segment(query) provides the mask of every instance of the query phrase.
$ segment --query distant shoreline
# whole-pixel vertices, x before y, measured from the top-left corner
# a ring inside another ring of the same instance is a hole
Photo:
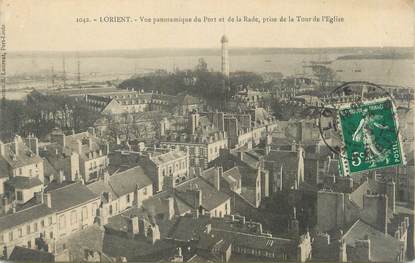
[[[168,49],[164,48],[156,48],[154,49],[120,50],[111,50],[73,51],[10,51],[8,54],[10,58],[61,57],[73,57],[77,58],[94,57],[110,57],[133,58],[143,58],[187,56],[220,56],[220,48],[172,48]],[[351,56],[371,56],[375,54],[393,54],[397,55],[408,54],[412,54],[412,48],[406,47],[357,47],[337,48],[333,47],[327,48],[244,48],[232,47],[228,49],[231,56],[242,55],[263,55],[286,54],[318,55],[321,54],[345,54],[340,58]]]
[[[337,58],[336,60],[354,60],[371,59],[375,60],[390,59],[394,59],[398,60],[405,59],[413,59],[413,54],[409,53],[404,54],[400,53],[402,54],[364,54],[360,55],[358,54],[350,55],[346,55],[338,57]]]

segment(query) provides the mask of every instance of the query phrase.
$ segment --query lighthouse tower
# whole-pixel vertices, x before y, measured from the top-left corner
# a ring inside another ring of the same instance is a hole
[[[225,36],[227,35],[223,35],[221,39],[221,49],[222,53],[221,58],[221,70],[222,74],[226,76],[228,79],[229,75],[229,63],[228,44],[228,38]]]

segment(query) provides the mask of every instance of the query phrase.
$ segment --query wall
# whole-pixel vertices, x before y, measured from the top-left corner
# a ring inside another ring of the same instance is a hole
[[[94,172],[98,173],[101,169],[106,167],[108,163],[107,158],[108,160],[107,155],[104,155],[99,157],[82,161],[82,158],[80,161],[80,169],[83,174],[82,174],[85,181],[86,182],[88,182],[91,178],[92,177]]]
[[[43,186],[44,185],[40,185],[29,189],[15,189],[15,199],[17,204],[23,204],[33,198],[36,192],[40,192],[42,190]],[[23,197],[22,200],[17,200],[17,192],[21,192]]]
[[[43,160],[40,162],[36,163],[20,167],[13,170],[13,175],[16,176],[35,177],[39,178],[43,183],[44,181],[44,171]]]
[[[230,200],[229,198],[227,201],[215,208],[207,212],[209,213],[211,217],[225,217],[223,216],[228,215],[231,213]]]
[[[342,226],[344,221],[343,222],[344,212],[344,194],[340,193],[319,191],[317,197],[317,226],[319,231],[325,232],[330,230],[337,226]]]
[[[57,236],[58,239],[70,234],[73,232],[81,230],[86,227],[92,225],[94,222],[95,217],[100,201],[99,199],[95,199],[83,204],[65,211],[59,212],[56,214],[58,235]]]
[[[30,220],[21,225],[16,226],[10,229],[8,229],[0,233],[0,246],[3,248],[5,245],[7,248],[8,256],[10,255],[14,247],[17,246],[28,247],[29,240],[32,248],[35,248],[35,239],[40,237],[40,233],[45,233],[44,239],[49,243],[54,241],[52,239],[57,237],[56,232],[56,214],[53,214],[40,218],[34,220]],[[10,233],[13,233],[13,238],[14,239],[10,240]],[[53,246],[49,245],[49,250],[53,250]],[[30,232],[26,231],[28,230],[27,226],[30,225]],[[35,231],[35,226],[37,223],[37,231]],[[22,236],[19,235],[21,229]],[[50,236],[52,232],[52,237]]]

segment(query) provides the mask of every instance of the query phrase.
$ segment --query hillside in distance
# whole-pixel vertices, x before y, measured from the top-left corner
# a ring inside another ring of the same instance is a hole
[[[220,48],[173,48],[169,49],[159,48],[155,49],[120,50],[117,50],[75,51],[12,51],[8,52],[8,57],[13,58],[22,58],[29,57],[33,58],[40,57],[81,57],[109,57],[132,58],[170,57],[179,56],[216,56],[220,55]],[[252,55],[283,54],[302,54],[306,55],[321,54],[338,54],[342,60],[343,55],[346,59],[350,56],[365,57],[369,58],[374,55],[378,56],[384,54],[395,54],[386,58],[396,58],[412,58],[413,47],[347,47],[325,48],[237,48],[229,48],[230,55]]]

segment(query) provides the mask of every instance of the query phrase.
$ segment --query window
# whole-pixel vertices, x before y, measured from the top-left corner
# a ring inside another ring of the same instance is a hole
[[[147,187],[144,187],[143,190],[143,195],[147,195]]]
[[[13,241],[13,232],[11,232],[13,231],[9,232],[9,241]]]
[[[81,215],[82,221],[85,221],[88,217],[87,208],[85,205],[82,209],[82,214]]]
[[[71,214],[71,225],[75,225],[77,222],[77,215],[76,211],[72,211]]]
[[[49,237],[50,235],[50,239],[53,239],[53,232],[50,232]]]
[[[22,228],[19,228],[18,231],[18,236],[21,237],[23,236],[23,232]]]
[[[48,224],[49,226],[52,225],[52,217],[49,217],[48,220]]]
[[[36,221],[34,224],[34,232],[37,232],[38,230],[38,224]]]
[[[128,204],[130,201],[130,194],[127,194],[126,199]]]
[[[109,214],[112,215],[113,211],[112,205],[110,205],[109,208]]]
[[[22,191],[16,191],[17,199],[19,201],[23,201],[23,196]]]
[[[42,229],[43,227],[44,229],[45,223],[45,221],[43,220],[42,219],[40,224]]]
[[[31,248],[31,241],[28,241],[27,243],[27,247],[30,248]]]
[[[64,229],[66,226],[66,220],[65,215],[61,215],[59,218],[59,229]]]
[[[19,175],[22,175],[22,168],[19,168]]]
[[[31,229],[30,225],[27,225],[27,234],[30,234],[31,233]]]

